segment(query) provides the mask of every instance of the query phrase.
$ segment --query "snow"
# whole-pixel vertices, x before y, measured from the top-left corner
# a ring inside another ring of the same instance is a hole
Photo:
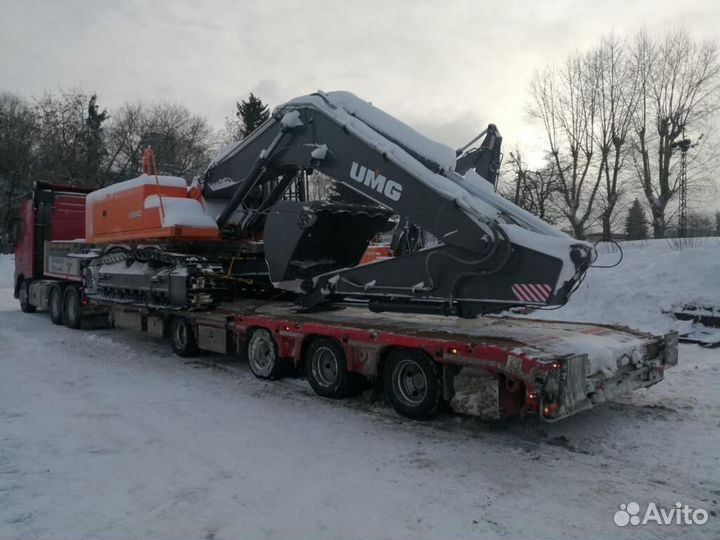
[[[0,254],[0,289],[9,289],[13,287],[14,273],[14,255],[6,255]]]
[[[173,176],[151,175],[141,175],[141,176],[128,180],[116,183],[88,194],[87,201],[92,202],[105,198],[117,193],[130,189],[147,185],[159,185],[167,187],[187,188],[187,182],[182,178]]]
[[[419,133],[407,125],[362,99],[347,91],[319,92],[310,96],[301,96],[290,101],[284,106],[303,104],[309,101],[316,105],[320,98],[332,108],[341,110],[348,115],[356,118],[382,135],[387,139],[401,145],[411,152],[431,160],[444,171],[454,170],[456,159],[456,151],[450,147],[432,140]]]
[[[282,127],[286,129],[291,129],[295,127],[299,127],[303,125],[299,112],[295,109],[284,114],[280,122]]]
[[[225,188],[239,184],[243,181],[238,180],[234,180],[228,177],[225,177],[213,182],[213,183],[209,184],[209,188],[214,191],[218,191]]]
[[[198,200],[186,198],[170,197],[163,196],[162,199],[162,227],[168,227],[179,226],[217,229],[217,225],[214,219],[206,214],[202,205]],[[153,208],[160,207],[160,199],[157,195],[153,195],[146,198],[144,204],[144,208]]]
[[[316,160],[324,160],[326,156],[328,151],[328,147],[325,143],[321,145],[315,145],[314,149],[311,152],[311,157]]]
[[[12,257],[0,256],[0,468],[0,537],[19,538],[509,538],[716,538],[720,533],[720,521],[713,515],[705,526],[645,526],[618,528],[611,519],[620,504],[654,502],[669,509],[677,501],[714,512],[720,511],[720,397],[720,367],[717,350],[680,345],[680,365],[668,372],[665,382],[555,424],[536,427],[519,423],[494,425],[448,415],[424,424],[400,418],[385,405],[361,400],[322,400],[300,378],[271,382],[255,380],[244,363],[213,355],[184,360],[172,354],[165,343],[143,335],[117,330],[76,331],[52,324],[46,314],[22,314],[9,289]]]
[[[625,325],[658,334],[673,330],[685,330],[689,323],[675,320],[671,315],[662,312],[689,302],[711,306],[720,305],[720,239],[710,238],[690,244],[696,246],[675,250],[676,240],[651,240],[640,242],[622,242],[624,257],[620,265],[614,268],[590,268],[585,280],[571,298],[567,305],[555,310],[539,310],[532,313],[529,317],[553,320],[566,320]],[[600,253],[595,265],[611,265],[618,261],[619,255],[611,245],[600,245]]]

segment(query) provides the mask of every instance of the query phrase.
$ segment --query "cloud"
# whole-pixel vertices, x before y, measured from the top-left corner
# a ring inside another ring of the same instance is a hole
[[[348,89],[429,135],[454,146],[462,145],[490,122],[497,123],[507,143],[530,143],[541,135],[525,115],[528,81],[534,69],[561,60],[572,50],[587,47],[612,30],[630,35],[643,26],[654,32],[682,23],[698,38],[716,37],[720,19],[715,0],[692,0],[679,4],[675,0],[625,1],[568,0],[481,2],[460,0],[447,3],[373,0],[360,3],[325,0],[254,2],[216,1],[208,4],[191,1],[118,2],[112,0],[6,1],[0,21],[0,71],[3,89],[36,96],[47,90],[80,86],[89,92],[97,92],[103,106],[115,107],[126,101],[177,101],[204,115],[218,128],[234,110],[234,103],[252,91],[272,105],[314,90]]]

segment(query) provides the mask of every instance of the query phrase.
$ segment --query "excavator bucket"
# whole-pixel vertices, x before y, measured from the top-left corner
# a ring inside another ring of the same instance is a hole
[[[283,201],[274,206],[267,217],[264,232],[264,249],[271,279],[274,283],[292,280],[307,280],[322,273],[358,265],[369,243],[376,234],[389,229],[391,212],[379,207],[348,204],[336,204],[324,202],[305,202]]]

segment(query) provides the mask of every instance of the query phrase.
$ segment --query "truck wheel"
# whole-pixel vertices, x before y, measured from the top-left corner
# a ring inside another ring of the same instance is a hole
[[[331,398],[340,398],[345,396],[349,393],[351,384],[351,375],[348,370],[344,351],[341,345],[333,339],[322,337],[314,340],[308,350],[305,363],[307,379],[315,392],[321,396]]]
[[[441,386],[438,366],[428,357],[419,350],[399,349],[392,353],[384,370],[384,381],[385,393],[396,412],[404,416],[415,419],[427,419],[433,417],[437,410],[441,394]]]
[[[277,379],[283,375],[283,362],[278,356],[278,352],[277,345],[271,333],[267,329],[259,328],[253,331],[248,342],[248,361],[253,374],[257,377],[263,379]]]
[[[25,313],[34,313],[37,308],[29,302],[29,290],[30,280],[23,280],[20,285],[18,293],[18,298],[20,303],[21,311]]]
[[[73,286],[66,287],[63,297],[62,322],[69,327],[75,329],[79,329],[81,325],[81,312],[80,293],[77,287]]]
[[[180,357],[188,357],[197,356],[200,351],[197,345],[191,322],[187,319],[178,317],[172,319],[171,330],[171,339],[173,351]]]
[[[49,309],[51,320],[54,324],[60,325],[63,324],[63,301],[61,288],[57,286],[53,286],[50,290],[49,295]]]

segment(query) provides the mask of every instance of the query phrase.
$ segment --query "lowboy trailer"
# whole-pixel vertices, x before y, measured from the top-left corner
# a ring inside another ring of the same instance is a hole
[[[85,226],[84,199],[89,190],[37,183],[32,198],[24,202],[16,229],[15,293],[25,313],[47,308],[54,323],[77,328],[90,328],[100,324],[141,331],[169,340],[178,356],[193,356],[204,350],[246,358],[255,376],[272,380],[302,369],[316,393],[329,398],[343,398],[362,385],[374,384],[401,415],[419,419],[431,417],[445,401],[454,412],[491,419],[529,415],[552,423],[620,394],[656,384],[664,378],[664,371],[678,363],[678,334],[655,336],[624,327],[491,316],[472,320],[448,318],[439,315],[377,314],[352,303],[329,311],[303,312],[290,302],[249,299],[222,303],[213,308],[193,311],[152,304],[138,305],[132,295],[135,286],[128,282],[128,296],[124,301],[120,293],[108,299],[86,297],[83,282],[86,267],[97,256],[98,248],[81,240]],[[160,291],[175,277],[171,273],[159,274],[154,286]]]

